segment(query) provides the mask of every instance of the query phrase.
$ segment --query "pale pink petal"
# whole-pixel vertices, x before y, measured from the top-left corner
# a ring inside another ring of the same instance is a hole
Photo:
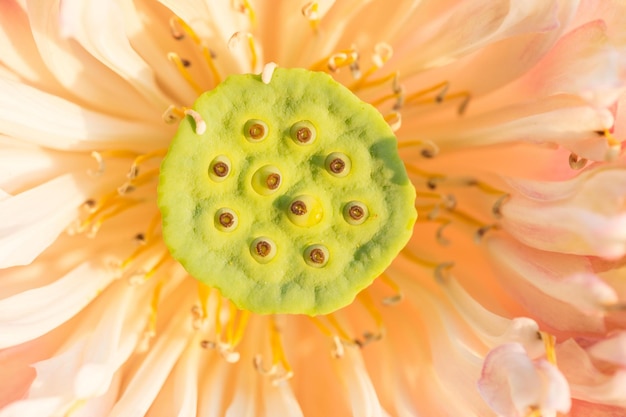
[[[554,416],[557,411],[565,413],[569,410],[571,403],[567,382],[561,373],[552,365],[543,359],[533,363],[520,344],[511,343],[502,345],[491,351],[485,359],[482,376],[478,383],[478,387],[484,399],[498,415],[506,417],[524,417],[533,409],[538,409],[542,411],[541,415]]]
[[[77,216],[77,207],[87,199],[86,192],[89,192],[75,176],[70,174],[65,174],[34,188],[0,202],[0,217],[6,220],[0,228],[0,267],[4,267],[29,264],[58,237]]]
[[[604,328],[603,318],[606,306],[613,304],[618,300],[614,290],[593,273],[590,263],[585,258],[569,255],[546,252],[527,247],[508,239],[493,236],[487,240],[488,248],[492,254],[493,263],[501,269],[503,285],[530,311],[547,323],[560,329],[586,329],[599,331]]]
[[[557,183],[545,183],[534,181],[509,180],[516,191],[502,209],[504,227],[515,237],[528,245],[546,250],[585,255],[595,255],[610,259],[616,259],[626,254],[626,217],[622,210],[623,201],[626,194],[626,171],[620,167],[600,169],[592,169],[571,180]]]
[[[626,332],[622,331],[589,347],[587,350],[590,355],[594,357],[620,366],[626,368]]]
[[[266,416],[275,416],[305,417],[298,402],[288,382],[282,383],[275,387],[270,381],[266,381],[263,385],[263,399]]]
[[[569,382],[573,398],[595,403],[599,403],[607,405],[614,405],[622,407],[626,407],[626,370],[620,369],[612,373],[604,373],[596,367],[589,356],[588,352],[582,349],[575,341],[570,339],[556,347],[556,353],[559,363],[559,368],[563,373]]]
[[[96,298],[99,293],[114,279],[114,273],[105,269],[102,265],[90,262],[81,264],[62,277],[48,285],[19,293],[13,296],[0,300],[0,347],[12,346],[35,338],[57,327],[75,315]]]
[[[96,149],[153,149],[166,146],[167,141],[171,136],[173,127],[167,125],[161,121],[161,124],[128,121],[88,110],[81,106],[60,98],[12,81],[0,78],[0,117],[3,121],[0,132],[32,143],[58,149],[87,150],[92,151]],[[22,99],[15,101],[16,95]]]

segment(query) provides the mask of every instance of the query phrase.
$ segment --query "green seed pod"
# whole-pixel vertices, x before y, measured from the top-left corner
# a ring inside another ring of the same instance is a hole
[[[192,108],[206,123],[205,131],[195,132],[196,122],[189,117],[182,121],[162,164],[158,189],[158,204],[162,214],[164,240],[172,255],[196,279],[219,290],[240,308],[256,313],[326,314],[347,305],[387,267],[410,238],[417,214],[414,207],[415,193],[397,151],[397,142],[390,128],[375,108],[363,102],[326,74],[299,69],[276,69],[269,83],[264,83],[259,75],[233,75],[213,90],[202,94]]]

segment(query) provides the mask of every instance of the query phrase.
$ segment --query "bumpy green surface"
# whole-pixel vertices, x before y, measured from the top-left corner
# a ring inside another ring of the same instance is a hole
[[[240,308],[259,313],[326,314],[347,305],[386,268],[409,239],[417,215],[414,208],[415,193],[397,152],[396,138],[376,109],[360,100],[326,74],[299,69],[277,69],[268,85],[257,75],[232,75],[215,89],[200,96],[193,107],[208,125],[205,133],[196,135],[194,121],[189,117],[182,121],[161,168],[157,200],[163,217],[163,237],[171,253],[193,277],[219,290]],[[258,237],[268,237],[276,246],[272,260],[260,262],[251,245]],[[329,169],[327,156],[336,152],[349,156],[349,174],[342,176],[334,175]],[[348,223],[345,205],[354,200],[366,206],[368,214],[359,224]],[[314,128],[315,139],[305,146],[293,138],[292,125],[302,122]],[[260,120],[268,126],[267,137],[257,142],[248,139],[250,120]],[[328,250],[324,265],[311,263],[311,245],[321,245]],[[305,216],[294,216],[290,209],[295,198],[302,196],[309,210]],[[211,167],[216,161],[231,161],[227,177],[216,177]],[[218,221],[225,208],[237,217],[237,225],[226,229]],[[263,179],[272,172],[279,172],[281,180],[278,189],[268,190]]]

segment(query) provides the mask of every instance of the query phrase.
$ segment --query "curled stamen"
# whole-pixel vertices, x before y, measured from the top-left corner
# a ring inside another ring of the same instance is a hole
[[[344,356],[345,352],[344,347],[342,343],[340,338],[337,336],[333,336],[333,343],[332,356],[335,358],[340,358]]]
[[[248,46],[250,53],[250,66],[252,69],[256,68],[257,64],[258,57],[256,45],[254,38],[252,34],[247,32],[238,31],[234,33],[228,41],[228,47],[232,52],[236,49],[244,38],[248,40]]]
[[[188,71],[184,61],[177,53],[171,52],[167,54],[168,59],[174,64],[179,72],[191,87],[200,95],[203,91],[203,90],[197,83]]]
[[[443,246],[446,246],[450,244],[449,240],[443,236],[443,232],[445,228],[451,224],[451,222],[449,221],[444,221],[437,230],[436,233],[436,238],[437,242]]]
[[[88,175],[93,176],[95,177],[100,176],[105,172],[105,168],[106,168],[104,160],[101,154],[102,153],[96,152],[98,151],[93,151],[92,153],[91,151],[91,156],[95,159],[98,165],[98,170],[94,171],[90,169],[88,171]]]
[[[396,111],[393,111],[388,115],[384,118],[387,122],[391,128],[393,132],[395,132],[400,129],[400,128],[402,124],[402,118],[400,113]]]
[[[492,212],[494,216],[498,219],[502,217],[502,213],[501,210],[503,205],[510,199],[510,195],[508,194],[504,194],[496,200],[496,201],[492,207]]]
[[[497,227],[494,225],[485,225],[487,226],[483,226],[478,229],[477,230],[474,236],[474,240],[476,244],[480,243],[482,239],[488,231],[495,229]]]
[[[194,110],[190,109],[186,109],[184,113],[189,116],[194,120],[195,124],[195,133],[199,135],[201,135],[205,133],[207,127],[205,122],[200,114]]]
[[[301,11],[303,16],[308,20],[311,27],[316,32],[320,21],[319,10],[318,12],[319,6],[317,2],[309,2],[302,7]]]
[[[175,40],[180,40],[184,39],[185,35],[185,33],[184,32],[180,30],[179,19],[177,16],[172,16],[169,20],[170,31],[172,36]]]
[[[372,56],[372,61],[376,67],[380,68],[392,57],[393,53],[393,48],[388,44],[383,42],[379,42],[374,47],[374,53]]]
[[[165,123],[170,124],[177,122],[184,117],[184,111],[173,105],[170,105],[162,115],[162,117]]]
[[[570,167],[575,170],[579,170],[583,168],[586,164],[587,163],[587,159],[580,157],[574,153],[571,153],[568,160]]]
[[[271,376],[276,374],[278,370],[277,368],[277,364],[272,364],[270,368],[269,369],[265,369],[263,365],[263,360],[261,354],[257,354],[253,359],[253,365],[256,371],[260,374],[266,376]]]
[[[270,62],[265,65],[262,72],[261,77],[263,83],[265,84],[269,84],[270,82],[275,69],[277,68],[277,64],[273,62]]]
[[[454,262],[446,262],[439,264],[435,267],[434,272],[434,276],[437,282],[443,284],[449,279],[448,272],[454,265]]]
[[[428,159],[433,158],[439,154],[440,149],[435,143],[430,140],[410,140],[398,143],[398,149],[416,147],[421,148],[420,152],[423,157]]]

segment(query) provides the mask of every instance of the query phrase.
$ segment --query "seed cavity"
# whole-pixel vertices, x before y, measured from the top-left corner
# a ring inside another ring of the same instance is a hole
[[[231,164],[230,159],[224,155],[220,155],[215,157],[210,164],[208,172],[209,176],[213,181],[218,182],[224,181],[228,177],[231,172]]]
[[[307,265],[318,268],[324,267],[328,263],[329,259],[329,252],[327,248],[322,245],[316,244],[307,247],[304,252],[304,259]]]
[[[244,135],[248,141],[253,142],[259,142],[263,140],[267,137],[269,132],[269,128],[267,124],[261,120],[255,119],[251,119],[246,122],[244,126]]]
[[[300,195],[290,201],[287,210],[287,215],[290,221],[295,225],[302,227],[311,227],[317,224],[322,220],[324,212],[321,204],[318,199],[310,195]]]
[[[336,177],[344,177],[348,175],[351,170],[351,161],[349,157],[345,154],[340,152],[333,152],[326,157],[325,162],[325,167],[328,172],[332,175]]]
[[[252,177],[252,187],[259,195],[270,195],[277,191],[282,186],[282,175],[280,171],[277,167],[270,165],[265,165],[257,170]]]
[[[270,239],[266,237],[258,237],[251,242],[250,248],[250,252],[253,258],[259,263],[264,264],[270,262],[275,256],[277,251],[275,243]]]
[[[290,130],[290,135],[292,139],[296,144],[301,145],[307,145],[311,144],[315,141],[316,137],[316,128],[310,121],[304,120],[293,124]]]
[[[361,202],[357,201],[351,201],[344,206],[343,213],[344,218],[346,222],[352,225],[359,225],[365,222],[365,221],[369,216],[369,211],[366,205]]]
[[[232,209],[226,208],[220,208],[216,213],[214,219],[215,225],[218,230],[225,232],[232,232],[237,228],[238,224],[238,217],[236,213]]]

